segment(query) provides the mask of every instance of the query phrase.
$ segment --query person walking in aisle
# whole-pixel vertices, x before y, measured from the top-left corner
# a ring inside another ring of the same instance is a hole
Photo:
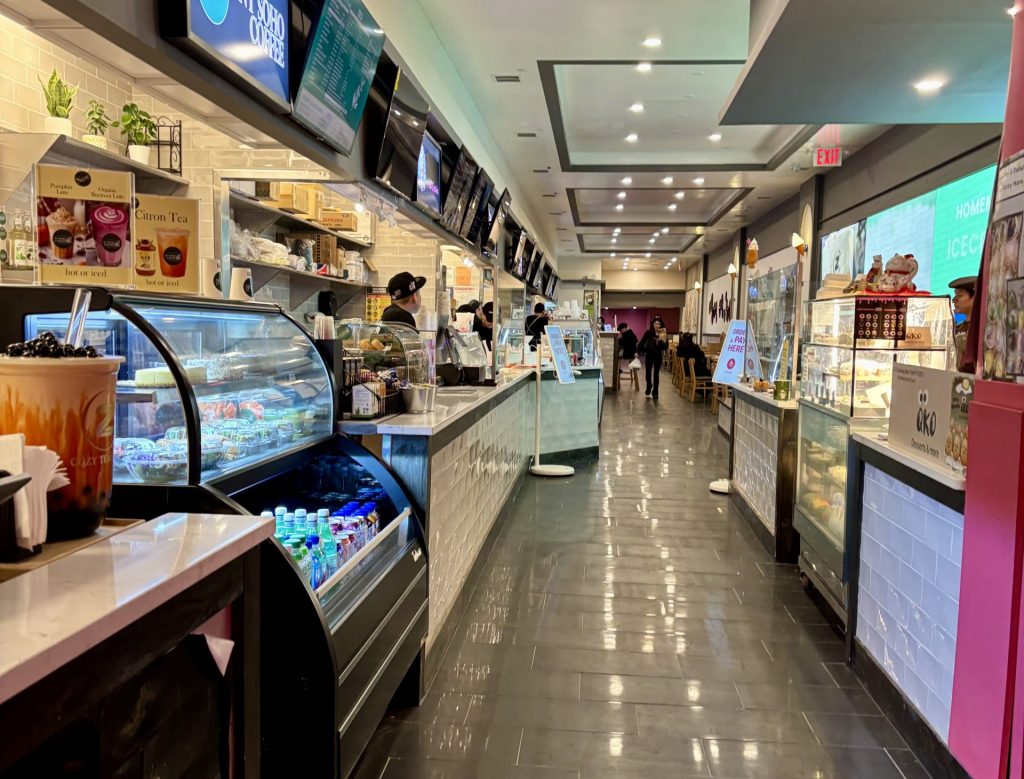
[[[645,357],[646,385],[645,395],[657,399],[660,381],[660,376],[663,358],[668,346],[667,339],[667,331],[661,316],[656,316],[652,319],[650,328],[646,331],[638,346],[638,352]]]

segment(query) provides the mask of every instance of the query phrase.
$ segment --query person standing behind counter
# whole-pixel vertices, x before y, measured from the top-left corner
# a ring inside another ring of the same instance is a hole
[[[549,322],[549,315],[543,303],[537,303],[534,308],[534,314],[527,317],[525,322],[526,336],[530,338],[529,343],[532,351],[536,351],[541,342],[541,337],[544,332],[544,328]]]
[[[954,291],[952,301],[954,313],[963,317],[963,321],[957,323],[954,330],[954,341],[956,352],[957,370],[968,372],[974,372],[975,364],[963,362],[973,308],[977,280],[976,276],[960,277],[948,285]]]
[[[392,322],[404,324],[413,329],[417,329],[415,314],[419,312],[422,302],[422,297],[420,290],[426,285],[427,281],[425,277],[414,277],[411,273],[403,272],[392,277],[387,288],[392,303],[384,311],[381,318],[382,323]]]
[[[490,350],[493,348],[493,303],[489,302],[477,307],[475,313],[473,327],[473,331],[478,334],[483,344]]]

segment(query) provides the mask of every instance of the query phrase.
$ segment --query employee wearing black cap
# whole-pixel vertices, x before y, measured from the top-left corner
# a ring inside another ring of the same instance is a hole
[[[397,322],[408,326],[413,329],[417,327],[414,315],[420,310],[422,299],[420,291],[426,283],[426,277],[415,277],[406,271],[392,277],[387,287],[392,303],[383,313],[381,318],[381,322]]]
[[[963,321],[956,323],[954,331],[954,340],[958,370],[969,372],[974,371],[974,365],[964,362],[964,357],[972,312],[977,280],[977,276],[969,276],[956,279],[948,285],[954,291],[952,300],[954,313],[964,317]]]

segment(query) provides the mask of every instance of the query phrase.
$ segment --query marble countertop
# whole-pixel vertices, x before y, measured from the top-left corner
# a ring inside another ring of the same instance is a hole
[[[730,384],[726,385],[735,392],[743,395],[752,396],[766,404],[773,406],[779,409],[796,410],[799,406],[798,400],[794,399],[787,401],[778,401],[774,399],[771,393],[759,392],[755,392],[752,387],[744,384]]]
[[[0,585],[0,703],[7,700],[163,604],[272,535],[275,521],[258,517],[172,513],[137,526]]]
[[[869,434],[855,433],[851,437],[862,445],[868,447],[904,464],[932,480],[957,491],[966,491],[966,478],[953,471],[926,460],[917,453],[893,446],[890,442],[877,438],[877,434]]]

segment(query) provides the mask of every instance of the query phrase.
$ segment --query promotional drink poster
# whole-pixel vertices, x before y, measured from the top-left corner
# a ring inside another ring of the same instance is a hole
[[[200,294],[199,227],[199,203],[197,199],[138,194],[135,214],[136,236],[134,247],[135,284],[140,290],[186,294]]]
[[[36,168],[37,239],[40,279],[43,283],[92,284],[127,286],[131,283],[131,243],[134,232],[133,193],[133,174],[124,172],[39,164]]]

